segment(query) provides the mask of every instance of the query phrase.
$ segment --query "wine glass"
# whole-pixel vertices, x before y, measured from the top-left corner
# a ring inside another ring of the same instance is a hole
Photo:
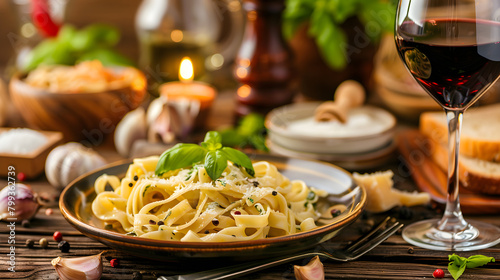
[[[482,0],[400,0],[396,17],[395,40],[400,57],[412,75],[431,97],[443,107],[447,117],[448,127],[448,151],[449,155],[446,209],[442,218],[415,222],[404,229],[403,238],[413,245],[429,249],[439,250],[468,251],[482,249],[500,243],[500,229],[490,224],[471,220],[465,221],[460,210],[459,195],[459,174],[458,170],[460,134],[463,115],[467,108],[477,101],[498,78],[500,74],[500,1]]]

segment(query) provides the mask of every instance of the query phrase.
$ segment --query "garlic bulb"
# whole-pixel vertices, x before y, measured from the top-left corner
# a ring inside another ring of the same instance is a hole
[[[160,141],[166,144],[172,143],[177,139],[184,140],[194,128],[196,118],[200,112],[201,103],[197,100],[180,99],[178,100],[169,100],[162,96],[153,101],[150,105],[147,113],[148,133],[148,140],[151,142],[156,142]]]
[[[131,149],[135,141],[142,139],[146,139],[147,124],[146,119],[146,114],[145,110],[141,107],[140,107],[126,114],[118,124],[115,130],[114,135],[114,142],[116,149],[120,155],[124,157],[128,157]]]
[[[126,114],[118,124],[115,130],[114,137],[114,142],[116,149],[121,156],[128,158],[136,140],[146,140],[151,143],[161,143],[168,144],[173,143],[177,140],[185,140],[189,134],[194,128],[196,118],[200,111],[200,102],[196,100],[181,99],[177,100],[168,100],[165,96],[160,96],[151,102],[146,112],[142,107],[136,109]]]
[[[3,188],[0,192],[0,220],[11,220],[16,221],[28,220],[32,218],[37,212],[40,206],[38,202],[37,196],[28,185],[17,183],[14,185],[9,185]],[[10,209],[14,209],[13,211],[9,211],[9,205]],[[10,198],[13,197],[14,199]]]
[[[71,142],[57,147],[50,152],[46,160],[45,169],[46,176],[50,184],[56,187],[63,187],[69,184],[73,180],[79,176],[102,166],[106,164],[106,161],[101,156],[91,149],[87,148],[81,144],[75,142]]]
[[[51,263],[54,267],[59,276],[63,280],[87,280],[100,279],[102,272],[103,268],[101,256],[102,253],[95,255],[82,257],[70,258],[58,257],[52,260]]]
[[[299,266],[295,265],[294,268],[294,273],[297,280],[324,280],[324,270],[323,265],[320,260],[318,256],[316,256],[305,266]]]

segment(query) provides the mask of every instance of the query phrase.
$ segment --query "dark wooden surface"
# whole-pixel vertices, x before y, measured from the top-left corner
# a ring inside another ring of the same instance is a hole
[[[188,273],[210,268],[204,263],[165,263],[138,258],[119,251],[113,250],[98,242],[84,236],[65,221],[57,207],[57,191],[48,184],[46,178],[42,176],[28,183],[40,194],[51,199],[32,221],[30,227],[24,227],[20,224],[16,224],[15,233],[15,272],[8,271],[8,255],[11,245],[7,243],[10,231],[6,223],[0,223],[0,279],[59,279],[50,261],[58,256],[72,257],[92,255],[105,251],[103,257],[104,269],[102,279],[132,279],[134,272],[141,272],[144,279],[155,279],[159,275],[170,275],[182,273]],[[446,271],[446,279],[452,279],[446,269],[449,252],[439,252],[413,247],[414,253],[408,252],[409,246],[398,233],[358,260],[344,263],[323,260],[326,279],[432,279],[432,273],[437,267]],[[344,244],[360,235],[369,219],[376,221],[388,214],[398,217],[406,224],[424,217],[439,216],[439,207],[417,207],[412,209],[413,216],[410,220],[397,209],[381,214],[373,215],[367,212],[353,224],[341,232],[338,237],[323,244],[328,250]],[[239,279],[295,279],[293,272],[293,265],[304,265],[309,259],[282,265],[242,277]],[[216,101],[216,106],[209,120],[210,128],[214,128],[218,125],[229,124],[232,117],[231,111],[233,100],[231,94],[225,94]],[[461,279],[500,279],[500,263],[491,263],[483,268],[467,269]],[[413,189],[414,184],[403,164],[396,160],[389,165],[377,167],[376,170],[384,170],[390,167],[395,173],[396,188]],[[60,231],[71,246],[69,253],[61,253],[52,237],[53,231]],[[121,159],[108,142],[96,148],[110,161]],[[500,244],[492,248],[474,252],[458,253],[463,256],[482,254],[500,259]],[[498,215],[475,215],[474,218],[500,226]],[[38,241],[41,237],[50,241],[47,249],[40,248]],[[120,259],[120,267],[112,268],[109,262],[110,257]],[[24,245],[27,238],[35,241],[35,247],[31,250]],[[48,217],[44,211],[50,207],[55,211]],[[2,186],[7,184],[3,178],[0,182]],[[226,265],[221,263],[212,265],[212,267]],[[395,153],[395,158],[400,157]]]

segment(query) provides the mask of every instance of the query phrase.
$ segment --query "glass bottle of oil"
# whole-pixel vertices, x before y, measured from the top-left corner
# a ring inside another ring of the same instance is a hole
[[[143,0],[136,15],[136,26],[140,47],[139,63],[146,76],[148,77],[149,89],[152,94],[157,95],[157,89],[159,85],[165,82],[177,80],[181,61],[185,56],[192,61],[195,80],[203,80],[207,79],[206,62],[207,58],[215,52],[215,44],[219,35],[220,25],[222,20],[218,14],[220,10],[215,1],[209,0]]]

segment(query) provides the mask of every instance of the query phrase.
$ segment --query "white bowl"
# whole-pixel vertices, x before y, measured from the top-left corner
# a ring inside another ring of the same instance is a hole
[[[274,143],[282,147],[300,152],[313,153],[348,154],[370,152],[386,145],[393,139],[396,122],[395,116],[384,110],[376,107],[369,106],[365,106],[353,109],[349,112],[348,121],[345,125],[338,122],[324,122],[320,123],[314,121],[314,115],[315,109],[322,103],[316,102],[309,102],[305,103],[299,103],[276,108],[269,113],[266,118],[266,126],[269,132],[269,139]]]

